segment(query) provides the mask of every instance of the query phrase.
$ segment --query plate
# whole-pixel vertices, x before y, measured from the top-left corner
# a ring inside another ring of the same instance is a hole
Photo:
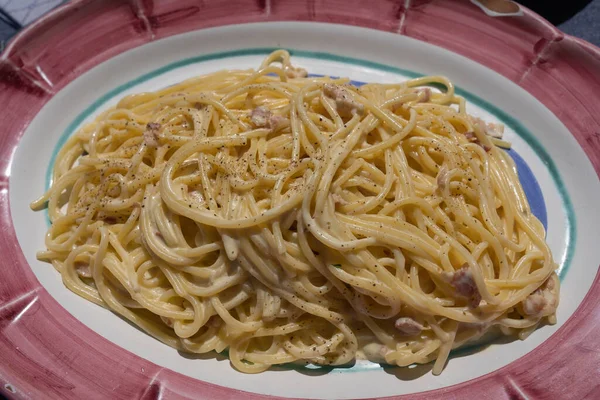
[[[5,111],[0,117],[1,214],[3,235],[0,241],[3,257],[0,284],[0,379],[8,396],[19,398],[55,397],[66,398],[262,398],[266,396],[316,398],[365,398],[406,395],[412,398],[478,398],[485,393],[492,398],[581,398],[595,389],[600,339],[593,335],[599,324],[600,284],[598,280],[600,219],[594,212],[600,193],[600,94],[600,50],[586,43],[564,35],[525,8],[493,11],[476,2],[425,1],[352,3],[287,1],[208,3],[193,1],[115,2],[74,1],[32,25],[10,43],[0,61],[0,103]],[[381,367],[377,364],[358,363],[352,368],[317,369],[282,366],[258,375],[244,375],[232,369],[225,358],[215,355],[196,357],[185,356],[147,336],[109,312],[87,302],[68,291],[52,267],[35,259],[35,252],[42,248],[47,223],[44,214],[30,212],[28,205],[48,184],[49,168],[59,145],[83,123],[127,93],[158,89],[192,76],[225,68],[256,67],[264,55],[279,46],[290,50],[296,63],[313,73],[346,76],[360,82],[391,82],[423,74],[448,75],[468,102],[470,111],[486,119],[506,123],[508,138],[534,179],[524,183],[534,208],[547,211],[548,242],[560,267],[562,290],[557,325],[540,328],[529,339],[455,352],[441,377],[431,376],[428,365],[411,368]]]

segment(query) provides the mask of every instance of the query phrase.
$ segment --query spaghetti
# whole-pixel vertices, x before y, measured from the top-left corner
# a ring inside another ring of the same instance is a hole
[[[542,322],[555,323],[559,284],[542,225],[531,212],[512,160],[502,149],[501,126],[488,124],[467,114],[465,100],[454,93],[453,83],[440,76],[423,77],[399,83],[352,86],[344,79],[306,76],[305,70],[291,66],[288,52],[278,50],[267,57],[258,70],[226,70],[191,79],[159,91],[128,96],[71,137],[58,154],[51,187],[31,208],[47,208],[52,224],[46,236],[46,249],[37,256],[52,263],[70,290],[125,317],[160,341],[183,351],[198,353],[228,350],[232,365],[242,372],[261,372],[276,364],[302,362],[324,365],[343,365],[359,358],[402,366],[436,360],[432,372],[440,374],[451,350],[477,339],[494,328],[504,334],[524,338]],[[444,86],[442,93],[429,88]]]

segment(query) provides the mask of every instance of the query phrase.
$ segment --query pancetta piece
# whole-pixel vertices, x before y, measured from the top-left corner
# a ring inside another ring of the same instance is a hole
[[[468,304],[470,308],[474,308],[478,307],[481,301],[481,295],[474,280],[473,275],[466,263],[458,270],[453,272],[444,272],[442,275],[454,289],[458,296],[468,299]]]
[[[328,84],[323,85],[323,91],[325,95],[335,101],[337,112],[343,117],[351,117],[355,114],[362,114],[364,111],[364,106],[353,99],[353,98],[347,90],[340,86],[335,84]]]
[[[402,336],[414,336],[420,334],[425,327],[413,319],[408,317],[401,317],[396,320],[394,325],[399,332]]]

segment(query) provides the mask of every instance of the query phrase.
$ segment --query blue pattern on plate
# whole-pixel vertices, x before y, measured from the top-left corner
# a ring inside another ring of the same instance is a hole
[[[536,178],[524,159],[513,149],[507,150],[507,151],[516,164],[518,176],[526,196],[529,202],[532,213],[538,218],[543,225],[547,232],[547,212],[545,202],[543,196],[542,191]]]

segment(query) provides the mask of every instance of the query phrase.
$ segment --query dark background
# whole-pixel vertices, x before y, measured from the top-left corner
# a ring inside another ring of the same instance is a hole
[[[564,32],[588,41],[596,46],[600,46],[600,0],[521,0],[520,3],[528,7],[544,17]]]
[[[568,20],[587,5],[591,3],[596,3],[596,11],[598,11],[598,3],[590,0],[570,0],[566,1],[562,0],[522,0],[518,2],[524,5],[542,15],[551,22],[556,25],[558,25]],[[597,13],[595,17],[600,17]]]

